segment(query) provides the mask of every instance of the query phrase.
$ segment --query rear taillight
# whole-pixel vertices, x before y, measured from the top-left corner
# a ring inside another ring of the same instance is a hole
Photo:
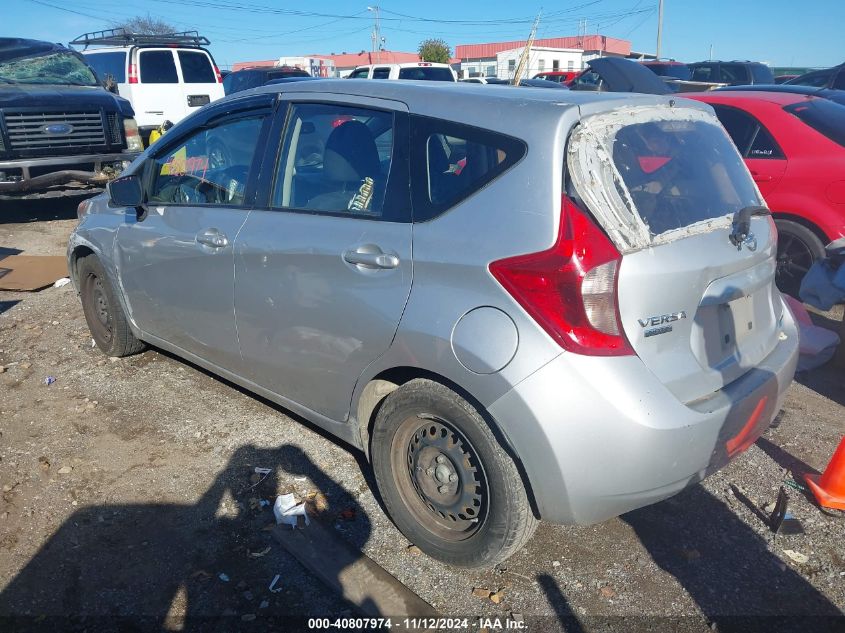
[[[130,62],[128,70],[128,84],[135,84],[139,83],[136,64]]]
[[[213,67],[217,83],[223,83],[223,79],[219,69],[218,68],[215,63]]]
[[[630,355],[634,353],[622,329],[619,314],[617,284],[621,255],[609,239],[596,225],[589,216],[568,198],[563,196],[561,222],[557,241],[550,249],[537,253],[516,256],[490,263],[489,269],[492,275],[548,334],[566,350],[584,355],[603,356]]]

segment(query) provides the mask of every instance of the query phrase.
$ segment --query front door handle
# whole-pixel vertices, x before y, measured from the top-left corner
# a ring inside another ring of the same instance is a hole
[[[400,262],[399,258],[395,255],[383,252],[380,248],[367,245],[351,250],[344,252],[343,258],[347,263],[359,266],[363,268],[378,269],[393,269],[398,267]]]
[[[197,242],[202,245],[214,248],[223,248],[227,246],[229,242],[227,236],[215,228],[210,228],[204,230],[197,234],[196,239]]]
[[[774,179],[772,175],[764,174],[752,171],[751,173],[752,177],[755,182],[768,182]]]

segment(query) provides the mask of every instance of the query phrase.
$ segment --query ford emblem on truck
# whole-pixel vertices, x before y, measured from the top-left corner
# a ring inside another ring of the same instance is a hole
[[[41,129],[45,134],[53,136],[64,136],[72,133],[74,129],[72,125],[65,123],[55,123],[46,125]]]

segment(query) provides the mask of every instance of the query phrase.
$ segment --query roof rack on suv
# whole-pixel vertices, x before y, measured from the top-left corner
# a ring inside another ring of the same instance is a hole
[[[113,45],[117,46],[136,45],[161,45],[206,46],[211,43],[205,36],[201,36],[197,31],[188,31],[176,33],[158,34],[149,34],[131,33],[122,28],[91,32],[80,35],[68,44],[72,46],[82,46],[86,48],[91,45]]]

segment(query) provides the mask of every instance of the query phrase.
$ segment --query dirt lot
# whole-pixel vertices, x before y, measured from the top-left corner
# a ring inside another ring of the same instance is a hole
[[[779,424],[727,468],[677,497],[593,527],[542,526],[528,546],[497,570],[469,572],[446,567],[408,549],[409,544],[391,524],[373,491],[370,471],[360,456],[289,413],[173,357],[154,350],[123,360],[106,359],[91,343],[77,297],[70,286],[33,293],[0,292],[0,480],[0,615],[11,629],[41,624],[63,629],[66,615],[87,616],[79,622],[93,630],[108,630],[121,616],[152,630],[201,628],[222,617],[228,631],[265,624],[287,615],[322,616],[352,615],[352,609],[295,562],[263,528],[272,522],[272,512],[259,504],[281,492],[323,492],[330,506],[323,515],[333,522],[338,532],[445,615],[466,617],[523,615],[531,631],[567,625],[569,630],[652,628],[702,630],[743,630],[747,624],[766,630],[845,630],[845,518],[821,513],[800,491],[788,486],[791,512],[803,523],[805,535],[773,536],[757,515],[794,472],[823,469],[845,429],[845,373],[826,367],[801,377],[791,388]],[[51,202],[0,209],[0,247],[32,254],[64,254],[66,239],[75,222],[75,202]],[[500,604],[472,595],[473,588],[504,589]],[[255,466],[273,469],[263,482],[250,480]],[[739,616],[790,616],[794,618],[742,620]],[[276,573],[281,592],[267,590]],[[806,621],[809,616],[834,616],[840,619]],[[733,483],[752,506],[730,491]]]

